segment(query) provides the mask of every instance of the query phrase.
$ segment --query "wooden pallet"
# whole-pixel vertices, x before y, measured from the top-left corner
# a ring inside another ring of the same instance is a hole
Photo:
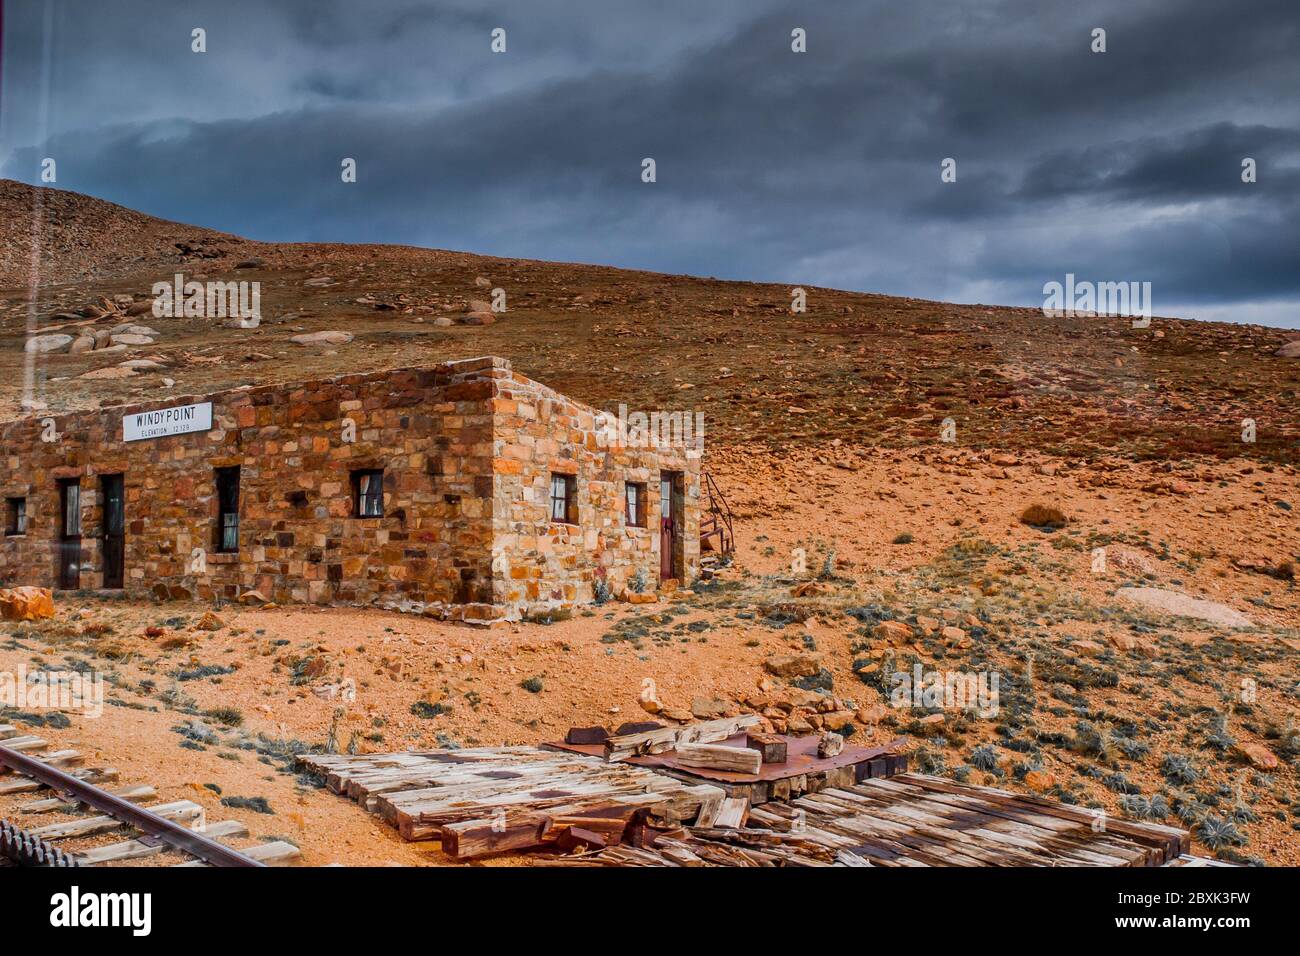
[[[37,798],[12,804],[8,814],[11,824],[20,828],[22,832],[64,852],[76,866],[94,866],[133,861],[176,851],[166,844],[141,834],[126,840],[104,843],[103,836],[131,827],[111,816],[89,813],[83,805],[59,795],[50,796],[46,785],[0,766],[0,798],[37,793]],[[204,807],[190,800],[156,804],[156,789],[146,784],[106,790],[111,794],[146,807],[159,816],[180,822],[218,842],[229,843],[249,837],[247,826],[236,821],[206,822]],[[118,780],[119,772],[113,768],[82,768],[83,756],[77,750],[49,751],[47,742],[37,737],[19,735],[12,725],[0,724],[0,743],[97,786]],[[300,849],[286,841],[272,841],[239,850],[245,855],[268,865],[283,865],[300,858]],[[207,866],[201,861],[193,860],[170,864],[181,866]],[[54,815],[66,818],[43,825],[40,817]]]
[[[545,846],[565,846],[578,839],[586,844],[617,843],[633,820],[649,819],[668,827],[719,811],[726,796],[721,788],[705,784],[690,784],[627,763],[610,763],[593,756],[525,747],[504,747],[356,755],[301,755],[298,764],[325,777],[327,788],[353,799],[397,828],[405,840],[439,840],[443,851],[460,860]]]
[[[1101,828],[1092,812],[1040,798],[918,774],[905,774],[806,795],[788,803],[773,802],[749,809],[748,827],[739,829],[689,827],[643,839],[639,846],[607,848],[546,861],[556,866],[651,866],[1162,866],[1184,858],[1189,842],[1187,832],[1160,825],[1104,817]],[[1209,865],[1185,861],[1182,865]]]

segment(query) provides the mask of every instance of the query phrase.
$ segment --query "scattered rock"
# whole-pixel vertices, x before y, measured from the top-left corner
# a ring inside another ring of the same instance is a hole
[[[107,380],[120,379],[136,375],[136,369],[117,366],[112,366],[86,372],[77,377],[81,379],[98,380]]]
[[[73,336],[61,333],[48,334],[35,336],[26,340],[25,351],[29,353],[48,354],[65,352],[69,349],[74,340]]]
[[[301,346],[324,345],[341,345],[350,343],[354,338],[353,334],[344,331],[330,330],[311,333],[306,333],[293,336],[289,341]]]
[[[764,669],[775,676],[786,678],[808,677],[816,675],[820,669],[819,659],[812,655],[786,655],[771,657],[764,662]]]
[[[215,631],[224,628],[225,624],[213,611],[207,611],[195,626],[197,630]]]
[[[1139,577],[1154,574],[1154,567],[1143,553],[1131,547],[1113,545],[1105,548],[1105,556],[1108,565],[1120,571]]]
[[[836,756],[842,752],[844,747],[844,739],[840,734],[832,732],[824,732],[821,736],[817,750],[818,756],[823,758]]]
[[[895,646],[903,646],[913,641],[913,633],[912,628],[903,622],[888,620],[879,623],[874,627],[872,633],[876,638],[887,641]]]
[[[691,715],[695,718],[701,720],[715,719],[723,716],[730,708],[727,702],[720,699],[713,699],[701,697],[694,697],[691,704]]]
[[[1279,764],[1279,759],[1266,746],[1256,743],[1244,742],[1237,744],[1236,751],[1242,756],[1255,768],[1261,770],[1275,770]]]
[[[24,586],[10,589],[0,589],[0,620],[32,621],[51,618],[55,615],[51,589]]]
[[[1041,770],[1029,770],[1023,778],[1024,784],[1031,790],[1038,792],[1043,792],[1048,790],[1056,784],[1056,778],[1051,773]]]

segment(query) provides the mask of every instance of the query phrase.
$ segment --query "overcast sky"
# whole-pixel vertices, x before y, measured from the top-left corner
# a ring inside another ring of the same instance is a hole
[[[999,304],[1042,305],[1044,284],[1073,272],[1082,281],[1151,281],[1155,313],[1300,327],[1300,3],[1295,0],[803,0],[1,0],[4,9],[0,109],[0,175],[37,184],[43,157],[57,159],[57,185],[166,217],[266,240],[382,242]],[[358,182],[340,181],[344,157],[357,160]],[[955,158],[957,182],[941,183],[941,161]],[[206,29],[206,54],[190,50],[195,27]],[[1258,182],[1241,182],[1245,157],[1258,164]],[[791,51],[793,29],[806,30],[807,53]],[[641,182],[645,157],[656,160],[657,183]],[[1094,28],[1106,29],[1106,53],[1092,53]],[[506,30],[506,53],[490,49],[496,27]]]

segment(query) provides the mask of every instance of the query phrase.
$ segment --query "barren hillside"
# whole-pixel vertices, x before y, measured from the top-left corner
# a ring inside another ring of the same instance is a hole
[[[1125,318],[1045,318],[1040,310],[941,303],[808,287],[807,312],[792,313],[790,288],[395,246],[261,243],[158,220],[79,194],[3,182],[0,193],[0,416],[22,415],[21,401],[58,411],[126,401],[159,400],[241,385],[418,364],[487,353],[505,354],[525,373],[600,407],[704,411],[711,446],[850,448],[871,445],[900,447],[935,442],[943,419],[954,419],[956,445],[1077,455],[1179,458],[1199,454],[1291,462],[1300,450],[1300,360],[1275,355],[1295,332],[1156,317],[1149,329],[1133,329]],[[189,279],[260,282],[262,321],[257,329],[226,328],[208,318],[155,318],[147,311],[152,285],[178,273]],[[154,329],[154,342],[107,353],[26,355],[28,335],[101,333],[130,321]],[[491,324],[461,324],[467,312],[500,288],[508,309]],[[328,330],[352,334],[346,345],[299,346],[289,340],[297,334]],[[28,290],[33,236],[38,237],[40,272],[35,304]],[[1242,442],[1244,418],[1256,421],[1257,442]]]

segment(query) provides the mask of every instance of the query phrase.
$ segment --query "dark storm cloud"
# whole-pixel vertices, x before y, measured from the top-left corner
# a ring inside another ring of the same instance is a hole
[[[1228,122],[1164,137],[1086,147],[1076,152],[1059,152],[1031,164],[1018,195],[1025,199],[1043,200],[1081,193],[1150,202],[1174,199],[1193,200],[1227,197],[1244,202],[1275,200],[1300,201],[1300,130],[1261,126],[1241,127]],[[1240,175],[1244,157],[1253,158],[1267,170],[1270,188],[1267,192],[1245,188]]]
[[[60,184],[160,215],[265,239],[402,242],[475,251],[979,301],[1040,304],[1042,283],[1064,276],[1153,281],[1156,299],[1249,321],[1300,325],[1300,63],[1300,12],[1292,0],[1183,0],[1146,8],[1126,2],[864,3],[727,2],[393,3],[197,3],[85,5],[77,17],[57,16],[48,92],[42,85],[40,2],[6,23],[0,158],[5,175],[33,182],[42,156],[58,157]],[[208,23],[209,53],[189,53],[189,29]],[[508,29],[509,53],[492,55],[487,34],[497,24]],[[808,30],[808,54],[790,53],[790,29]],[[341,158],[358,160],[358,183],[339,182]],[[1107,29],[1108,53],[1088,51],[1092,27]],[[940,183],[940,160],[957,159],[958,183]],[[1244,156],[1259,161],[1259,182],[1240,182]],[[658,183],[640,182],[641,158],[657,160]]]

